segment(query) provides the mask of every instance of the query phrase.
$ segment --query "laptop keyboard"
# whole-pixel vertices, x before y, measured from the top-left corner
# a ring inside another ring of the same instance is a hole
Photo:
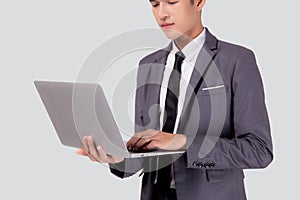
[[[130,151],[128,152],[135,153],[144,153],[153,152],[157,150],[158,149],[132,149],[127,151]]]

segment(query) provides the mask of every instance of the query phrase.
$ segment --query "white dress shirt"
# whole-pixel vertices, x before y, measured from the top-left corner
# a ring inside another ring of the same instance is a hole
[[[178,104],[178,109],[173,133],[175,134],[177,133],[178,125],[182,110],[184,104],[185,96],[188,86],[198,55],[205,41],[205,27],[202,32],[182,49],[181,52],[184,54],[185,58],[183,61],[181,68],[181,77],[179,89]],[[169,80],[175,61],[175,55],[179,50],[173,40],[172,45],[172,49],[168,56],[164,71],[161,89],[160,94],[160,131],[163,127],[164,122],[163,124],[166,97],[168,84]],[[175,188],[175,183],[173,175],[173,164],[172,167],[172,175],[171,188]]]
[[[178,110],[174,129],[173,133],[177,133],[178,125],[182,110],[185,96],[188,86],[196,61],[198,55],[204,43],[205,39],[205,28],[201,33],[182,49],[182,53],[184,54],[185,58],[182,64],[181,69],[181,76],[178,101]],[[163,76],[162,84],[160,94],[160,129],[162,130],[163,126],[163,122],[165,105],[167,90],[168,83],[175,61],[175,54],[179,51],[173,40],[172,45],[172,49],[168,56]]]

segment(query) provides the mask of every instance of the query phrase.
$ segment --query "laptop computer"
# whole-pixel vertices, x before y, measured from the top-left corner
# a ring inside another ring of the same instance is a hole
[[[78,148],[82,148],[82,136],[89,135],[93,136],[96,145],[102,145],[107,154],[121,156],[128,158],[133,158],[173,154],[181,154],[185,152],[184,150],[171,151],[163,150],[158,150],[131,152],[127,149],[116,123],[102,88],[99,84],[91,83],[63,82],[49,81],[33,81],[45,107],[53,125],[62,144],[66,146]]]

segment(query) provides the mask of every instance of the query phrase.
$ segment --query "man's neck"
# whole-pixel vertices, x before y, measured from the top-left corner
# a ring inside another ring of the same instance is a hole
[[[195,32],[195,34],[190,37],[184,35],[179,37],[174,40],[174,42],[178,49],[181,50],[189,43],[200,34],[201,34],[204,29],[204,28],[201,24],[201,26],[199,30],[200,31]]]

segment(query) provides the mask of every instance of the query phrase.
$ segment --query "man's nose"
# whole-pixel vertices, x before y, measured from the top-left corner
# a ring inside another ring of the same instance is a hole
[[[165,19],[169,17],[169,14],[168,10],[166,6],[162,4],[159,8],[158,15],[161,20]]]

